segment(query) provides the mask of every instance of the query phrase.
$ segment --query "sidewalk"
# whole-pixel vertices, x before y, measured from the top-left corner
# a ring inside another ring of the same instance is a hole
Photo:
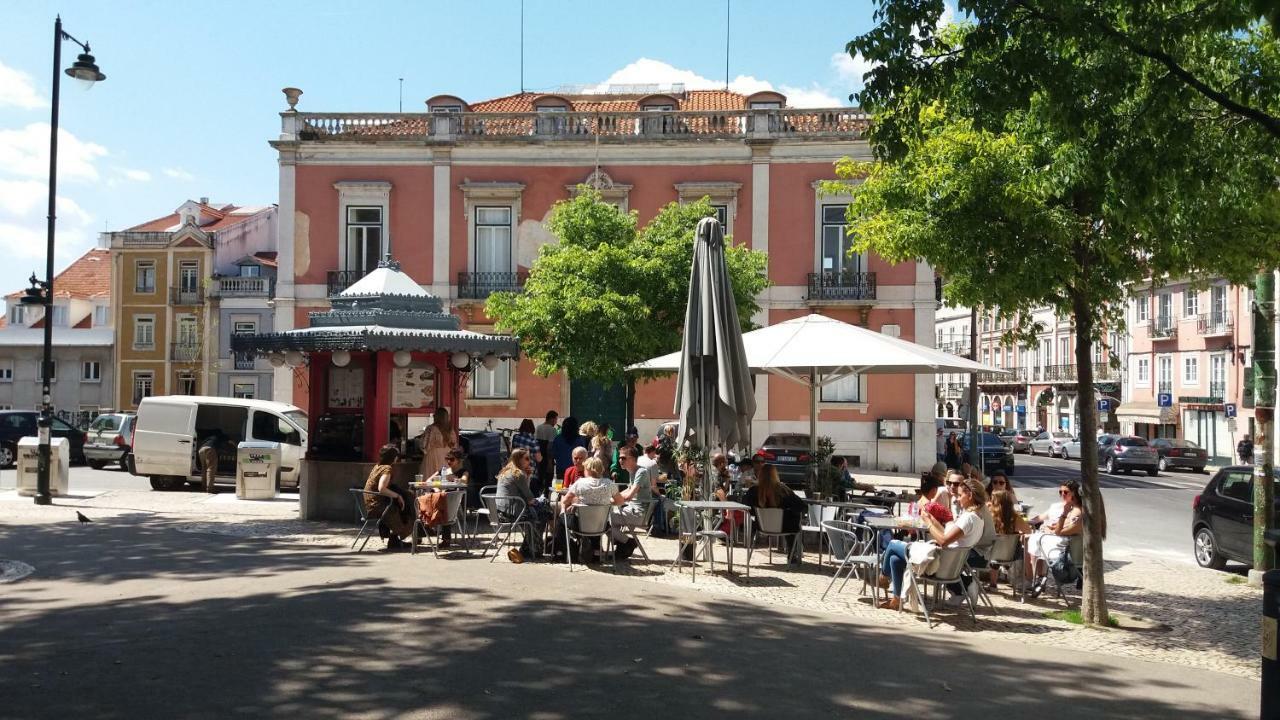
[[[1232,581],[1235,575],[1201,569],[1193,565],[1138,556],[1124,557],[1109,555],[1107,563],[1108,598],[1112,611],[1147,619],[1161,629],[1141,631],[1089,629],[1044,617],[1044,613],[1063,609],[1064,604],[1049,595],[1023,604],[1013,599],[1005,586],[992,597],[999,614],[980,610],[976,626],[962,613],[945,607],[936,614],[943,623],[931,631],[936,635],[1005,638],[1046,648],[1067,648],[1219,672],[1250,679],[1258,679],[1257,630],[1261,591]],[[267,539],[293,544],[345,550],[356,531],[351,524],[303,522],[296,518],[296,495],[272,501],[239,501],[231,493],[211,496],[193,492],[110,491],[87,497],[59,498],[53,507],[39,507],[11,492],[0,493],[0,527],[72,522],[77,510],[105,525],[154,521],[179,532],[243,539]],[[677,588],[709,597],[734,598],[778,608],[830,613],[884,627],[925,628],[923,617],[909,612],[895,613],[876,609],[859,593],[861,582],[851,581],[842,594],[834,591],[822,600],[832,569],[818,566],[816,553],[807,553],[802,567],[786,566],[775,552],[775,565],[769,567],[764,550],[755,552],[750,577],[707,573],[705,563],[694,584],[688,573],[668,570],[675,551],[675,541],[647,537],[643,541],[652,562],[645,563],[638,554],[617,573],[651,587]],[[735,558],[739,570],[745,554],[739,549]],[[560,572],[564,568],[541,566],[548,572]],[[1078,600],[1073,589],[1067,597]],[[376,536],[369,547],[380,544]]]

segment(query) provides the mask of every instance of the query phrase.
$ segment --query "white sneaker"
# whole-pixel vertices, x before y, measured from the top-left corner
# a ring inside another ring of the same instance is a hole
[[[956,608],[965,606],[965,599],[963,594],[950,594],[944,599],[944,604],[948,607]]]

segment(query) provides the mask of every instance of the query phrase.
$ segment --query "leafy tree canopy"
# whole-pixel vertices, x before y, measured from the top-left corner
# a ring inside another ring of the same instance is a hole
[[[602,200],[599,192],[582,185],[574,198],[556,203],[546,226],[560,241],[542,247],[522,293],[498,293],[490,296],[485,307],[499,329],[519,335],[523,352],[535,363],[535,372],[545,376],[566,369],[572,377],[611,383],[622,378],[627,365],[679,349],[693,253],[694,233],[699,219],[716,215],[707,198],[687,204],[670,203],[647,225],[637,231],[636,212],[626,213]],[[728,243],[725,255],[743,330],[752,329],[751,319],[759,308],[755,297],[767,287],[766,254]]]

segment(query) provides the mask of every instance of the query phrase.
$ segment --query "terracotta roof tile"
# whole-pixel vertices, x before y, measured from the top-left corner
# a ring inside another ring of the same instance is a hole
[[[197,203],[201,209],[202,221],[207,221],[199,227],[205,232],[222,230],[238,224],[256,216],[259,213],[239,214],[234,213],[242,207],[230,204],[219,207]],[[165,232],[178,225],[181,217],[176,212],[126,229],[126,232]]]
[[[92,249],[75,261],[55,277],[54,284],[55,298],[92,299],[111,296],[111,273],[110,250],[104,249]],[[8,298],[20,297],[24,291],[19,290],[4,296]]]
[[[262,251],[254,253],[254,256],[262,265],[270,267],[277,267],[277,251]]]

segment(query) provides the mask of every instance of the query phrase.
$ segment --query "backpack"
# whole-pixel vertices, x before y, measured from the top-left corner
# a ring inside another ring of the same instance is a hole
[[[1078,572],[1071,556],[1068,548],[1065,548],[1049,562],[1049,570],[1052,574],[1055,581],[1060,585],[1065,585],[1076,581]]]

